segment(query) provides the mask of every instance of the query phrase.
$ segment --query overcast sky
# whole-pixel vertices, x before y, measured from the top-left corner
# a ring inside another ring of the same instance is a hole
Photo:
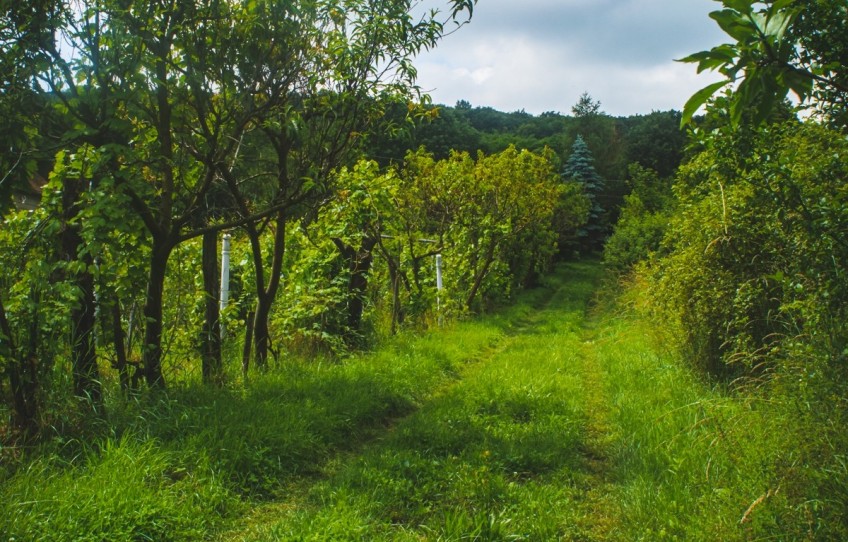
[[[420,55],[416,62],[421,87],[431,95],[434,103],[453,105],[462,98],[475,106],[488,106],[507,112],[523,109],[532,115],[552,110],[570,115],[572,106],[584,91],[600,102],[602,111],[612,115],[647,114],[654,110],[681,109],[692,93],[718,78],[713,74],[695,74],[695,65],[678,63],[673,60],[730,40],[707,15],[722,6],[714,0],[478,0],[471,22],[443,40],[435,50]],[[428,5],[444,5],[444,1],[426,0]]]

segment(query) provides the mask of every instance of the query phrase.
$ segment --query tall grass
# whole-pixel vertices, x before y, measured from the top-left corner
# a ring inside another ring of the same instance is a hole
[[[206,539],[209,532],[221,526],[225,517],[240,508],[230,491],[218,480],[207,462],[188,464],[177,454],[163,450],[152,439],[144,442],[129,438],[104,442],[99,450],[90,449],[87,456],[76,461],[77,466],[70,465],[55,457],[42,458],[30,464],[7,482],[0,492],[0,539],[36,542],[126,540],[185,541]]]
[[[69,438],[62,431],[23,458],[4,453],[4,475],[0,489],[0,540],[208,540],[234,516],[245,512],[245,503],[284,497],[294,481],[320,473],[325,463],[336,455],[353,450],[381,434],[397,418],[411,413],[442,385],[456,378],[462,367],[501,338],[511,316],[497,315],[487,319],[462,323],[434,333],[400,337],[378,352],[335,363],[289,360],[266,375],[259,375],[247,384],[218,389],[197,385],[174,389],[167,394],[108,405],[109,420],[82,438]]]
[[[631,312],[618,319],[609,318],[597,326],[601,334],[594,350],[604,366],[605,380],[604,391],[609,408],[608,415],[616,433],[609,449],[612,483],[604,499],[611,514],[618,518],[618,527],[607,535],[609,540],[723,540],[848,540],[848,474],[844,461],[848,440],[799,405],[795,391],[783,388],[781,375],[754,387],[711,386],[696,375],[673,351],[660,347],[675,342],[668,332],[638,313]],[[628,294],[636,297],[642,293],[638,288]]]
[[[426,334],[404,336],[375,352],[335,363],[289,361],[246,384],[220,390],[196,385],[110,407],[110,421],[89,441],[57,438],[22,459],[4,450],[5,474],[0,481],[0,540],[242,540],[621,540],[848,540],[848,448],[840,408],[823,405],[819,396],[797,394],[797,385],[777,375],[769,384],[744,390],[712,386],[699,379],[669,347],[668,333],[638,310],[602,307],[587,313],[599,279],[596,263],[567,265],[507,311]]]

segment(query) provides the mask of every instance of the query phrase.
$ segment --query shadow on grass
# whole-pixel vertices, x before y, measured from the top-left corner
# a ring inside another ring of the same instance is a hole
[[[505,323],[506,343],[489,351],[459,382],[398,423],[384,438],[364,448],[359,456],[339,467],[334,475],[316,485],[303,500],[290,505],[300,511],[284,518],[256,539],[334,538],[339,525],[370,539],[399,539],[400,533],[419,540],[423,534],[437,540],[559,539],[580,522],[568,516],[579,512],[573,501],[578,500],[582,481],[592,476],[595,467],[586,458],[585,416],[580,398],[579,379],[557,372],[561,363],[549,355],[578,341],[569,321],[579,328],[597,280],[597,264],[567,264],[541,288],[527,294]],[[559,338],[558,324],[566,319],[566,339]],[[564,340],[552,348],[550,342]],[[550,330],[538,332],[539,325]]]

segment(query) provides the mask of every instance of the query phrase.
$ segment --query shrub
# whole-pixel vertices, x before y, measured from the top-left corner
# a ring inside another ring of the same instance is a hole
[[[848,354],[848,337],[844,323],[848,307],[847,244],[844,233],[848,227],[848,163],[848,143],[842,135],[817,125],[792,122],[767,129],[749,141],[717,141],[680,170],[675,189],[680,204],[663,241],[663,249],[669,252],[652,267],[654,298],[666,318],[682,324],[683,344],[694,363],[712,375],[736,376],[793,364],[791,353],[803,354],[810,347],[816,354],[809,361],[833,367]]]

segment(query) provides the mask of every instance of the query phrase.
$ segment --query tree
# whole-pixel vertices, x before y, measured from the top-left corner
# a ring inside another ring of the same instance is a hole
[[[408,105],[420,99],[411,59],[422,50],[435,46],[446,29],[438,10],[417,20],[412,17],[409,0],[345,0],[341,2],[317,3],[308,10],[280,1],[275,10],[259,8],[244,36],[254,49],[244,56],[239,70],[257,75],[236,93],[249,93],[258,105],[254,119],[260,153],[259,168],[242,168],[254,177],[273,182],[274,188],[258,198],[246,193],[234,167],[218,168],[245,218],[259,209],[269,210],[261,223],[247,219],[244,225],[253,249],[257,302],[252,327],[246,332],[253,337],[257,365],[263,366],[268,355],[270,336],[267,322],[279,287],[279,278],[284,257],[287,222],[315,212],[315,207],[326,202],[332,192],[332,171],[354,161],[362,134],[378,129],[387,109],[396,104]],[[268,273],[258,237],[266,223],[275,235]],[[449,18],[459,23],[462,11],[472,12],[472,0],[452,0]],[[290,12],[290,16],[280,18],[280,13]]]
[[[421,152],[408,156],[405,177],[415,179],[420,194],[425,205],[424,212],[429,223],[424,231],[430,238],[440,242],[445,260],[450,262],[452,300],[464,310],[472,310],[494,297],[507,295],[512,288],[523,285],[530,274],[543,269],[549,262],[555,250],[555,236],[552,230],[554,209],[559,200],[560,186],[552,163],[553,152],[537,154],[511,146],[499,154],[488,156],[478,152],[476,161],[466,153],[454,152],[448,160],[436,161]],[[411,212],[400,210],[405,216],[412,216]]]
[[[39,162],[46,158],[43,152],[39,152],[40,126],[44,111],[52,107],[34,87],[33,82],[39,72],[44,69],[44,58],[39,54],[44,46],[52,37],[61,15],[61,4],[55,0],[40,0],[18,6],[14,9],[7,8],[0,12],[0,115],[3,119],[4,136],[0,153],[0,213],[5,214],[11,205],[12,192],[28,187],[28,183],[38,174]]]
[[[583,139],[595,158],[595,166],[599,174],[604,178],[610,180],[623,179],[626,173],[626,146],[623,131],[618,120],[601,111],[600,102],[594,101],[588,93],[584,92],[580,99],[572,108],[574,115],[568,124],[567,132],[569,145],[579,136]],[[620,194],[609,199],[620,199]]]
[[[581,118],[599,114],[600,112],[601,102],[593,99],[589,93],[585,90],[581,95],[577,103],[572,108],[572,112],[575,117]]]
[[[3,119],[3,138],[0,144],[0,217],[5,235],[11,235],[15,228],[8,221],[13,220],[12,193],[27,185],[36,176],[40,158],[38,129],[45,109],[50,107],[33,87],[33,80],[43,67],[43,59],[38,55],[44,43],[52,37],[60,11],[58,2],[47,0],[19,6],[15,9],[6,8],[0,14],[0,115]],[[14,266],[4,257],[4,274],[0,290],[0,369],[8,379],[11,393],[12,421],[16,428],[27,435],[37,430],[38,406],[35,360],[31,355],[39,334],[37,323],[32,317],[32,312],[23,307],[20,316],[26,315],[31,318],[16,318],[15,279],[27,264],[19,255],[29,248],[18,243]]]
[[[669,221],[674,201],[671,188],[670,178],[663,179],[654,171],[633,163],[630,167],[629,185],[632,191],[625,198],[621,213],[609,238],[605,243],[603,257],[605,265],[619,272],[629,271],[636,263],[645,260],[659,249]]]
[[[810,2],[783,0],[763,3],[750,0],[721,0],[724,8],[709,14],[734,41],[685,57],[680,61],[698,64],[698,73],[707,70],[718,71],[724,78],[693,94],[684,107],[682,123],[689,122],[696,111],[721,89],[739,83],[732,93],[729,106],[731,124],[738,126],[745,112],[749,112],[757,123],[766,121],[774,108],[792,91],[803,102],[814,97],[829,118],[844,122],[848,80],[843,67],[848,59],[848,19],[844,2],[837,0],[817,0]]]
[[[330,239],[338,251],[342,264],[339,268],[339,278],[344,279],[344,294],[339,312],[344,314],[343,338],[348,347],[362,346],[363,318],[370,273],[376,253],[380,248],[384,235],[395,237],[394,219],[396,214],[393,203],[398,194],[398,179],[393,169],[381,174],[377,162],[361,160],[352,168],[342,168],[336,177],[337,195],[323,211],[320,221],[320,228],[323,234]],[[385,250],[392,272],[397,272],[396,260]]]
[[[589,210],[587,223],[582,235],[586,238],[586,248],[590,250],[596,250],[600,248],[607,231],[607,225],[606,212],[600,201],[598,196],[603,192],[605,184],[603,179],[596,171],[593,164],[594,159],[591,152],[582,137],[578,136],[573,145],[571,154],[566,162],[562,175],[564,179],[573,181],[580,184],[589,201]]]
[[[101,387],[95,348],[95,322],[94,262],[91,252],[85,249],[80,221],[83,207],[80,203],[83,193],[99,182],[101,174],[91,153],[93,146],[104,141],[109,111],[103,98],[104,74],[96,70],[76,70],[77,61],[58,54],[58,43],[67,36],[70,43],[80,42],[90,44],[98,42],[102,28],[84,6],[72,9],[60,2],[37,2],[33,5],[5,14],[2,36],[3,52],[2,63],[10,62],[1,107],[8,109],[11,133],[9,155],[14,163],[4,167],[3,181],[19,185],[34,180],[41,172],[45,177],[52,168],[55,180],[59,180],[61,197],[53,216],[60,216],[61,227],[57,233],[58,244],[48,258],[55,268],[49,279],[69,285],[73,294],[67,308],[70,313],[69,332],[71,366],[75,395],[87,399],[97,410],[101,402]],[[57,148],[61,150],[59,158],[54,158]],[[31,333],[31,342],[39,342]]]
[[[68,11],[66,40],[79,53],[66,58],[53,43],[45,48],[53,67],[44,79],[78,124],[78,133],[104,157],[100,173],[115,176],[117,189],[127,195],[150,238],[143,355],[144,374],[150,388],[165,385],[162,371],[163,291],[169,257],[180,243],[230,226],[272,220],[277,233],[269,280],[259,276],[255,338],[259,359],[265,360],[268,340],[267,315],[277,289],[279,263],[284,252],[285,224],[293,208],[308,195],[320,200],[320,187],[330,171],[344,161],[358,133],[369,129],[384,99],[407,100],[416,94],[411,58],[423,48],[434,46],[445,30],[435,11],[417,21],[409,14],[409,2],[351,0],[303,5],[275,1],[235,3],[200,0],[188,3],[158,2],[91,2]],[[268,141],[272,166],[265,178],[276,181],[266,200],[248,199],[236,189],[230,195],[242,201],[240,218],[209,224],[206,205],[211,190],[223,177],[230,189],[244,134],[254,130]],[[450,18],[457,21],[464,10],[471,12],[472,0],[452,0]],[[67,190],[69,210],[80,191]]]
[[[637,163],[643,167],[653,169],[662,178],[671,177],[680,165],[687,142],[686,132],[680,128],[681,113],[675,111],[655,111],[647,115],[632,116],[624,120],[626,130],[625,134],[627,162],[630,164]]]

